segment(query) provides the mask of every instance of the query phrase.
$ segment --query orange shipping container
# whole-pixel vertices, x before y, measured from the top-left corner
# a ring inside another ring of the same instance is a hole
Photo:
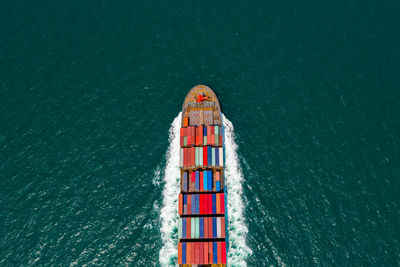
[[[226,213],[225,212],[224,199],[224,193],[221,193],[220,202],[220,207],[221,205],[220,209],[222,214]]]
[[[220,206],[220,194],[216,194],[216,210],[217,214],[220,214],[221,213]]]
[[[178,205],[179,215],[182,215],[183,213],[183,195],[181,194],[179,194],[179,200]]]
[[[186,244],[186,262],[187,264],[191,264],[191,244],[192,243],[188,242]]]
[[[178,264],[182,264],[182,244],[180,241],[178,244]]]
[[[182,126],[187,127],[189,123],[188,122],[188,117],[184,117],[183,123],[184,125]]]
[[[191,236],[191,219],[189,216],[186,220],[186,234],[187,238],[190,238]],[[189,253],[190,252],[187,252],[187,256]],[[187,251],[189,251],[188,249]]]

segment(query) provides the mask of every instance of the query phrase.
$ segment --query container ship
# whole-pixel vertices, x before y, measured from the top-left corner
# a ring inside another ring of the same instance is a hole
[[[227,262],[228,241],[227,230],[227,206],[226,185],[224,177],[224,132],[222,121],[220,105],[216,95],[208,86],[198,85],[191,89],[185,98],[182,109],[182,118],[180,132],[180,191],[178,205],[179,218],[178,233],[178,266],[226,266]]]

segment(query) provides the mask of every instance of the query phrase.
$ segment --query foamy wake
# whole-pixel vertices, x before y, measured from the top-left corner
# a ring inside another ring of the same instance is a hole
[[[241,169],[237,152],[237,145],[235,142],[234,128],[232,123],[222,114],[224,128],[225,140],[225,180],[227,185],[228,209],[228,225],[229,239],[228,264],[230,266],[247,266],[246,261],[247,257],[252,254],[251,250],[246,244],[246,236],[248,231],[243,213],[244,209],[242,191],[242,184],[244,177]]]
[[[163,206],[160,211],[161,227],[161,235],[163,246],[159,253],[159,258],[161,266],[175,266],[177,258],[177,248],[178,238],[177,234],[178,222],[178,195],[180,192],[180,186],[179,182],[180,178],[179,160],[180,140],[179,141],[180,133],[181,113],[174,119],[169,131],[169,140],[170,144],[166,156],[166,165],[163,180],[164,184],[163,195]]]
[[[225,177],[228,189],[228,221],[229,241],[228,266],[246,266],[246,259],[252,252],[246,244],[246,236],[248,231],[243,216],[242,185],[243,177],[237,153],[237,146],[234,140],[234,129],[232,124],[223,114],[223,122],[225,130]],[[161,235],[163,246],[159,253],[159,258],[161,266],[175,266],[177,258],[177,239],[178,215],[177,202],[180,189],[179,181],[180,177],[179,162],[179,151],[180,147],[179,140],[179,132],[182,113],[180,113],[174,120],[169,131],[169,138],[170,144],[166,156],[166,165],[163,180],[164,184],[163,195],[163,206],[160,212],[161,228]]]

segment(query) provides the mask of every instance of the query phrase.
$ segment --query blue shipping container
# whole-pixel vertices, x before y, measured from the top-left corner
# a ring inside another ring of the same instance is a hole
[[[204,238],[204,218],[198,218],[200,219],[199,223],[200,231],[200,238]]]
[[[207,127],[203,127],[203,136],[207,136]]]
[[[199,191],[200,190],[199,185],[200,185],[199,176],[199,171],[196,171],[195,174],[195,187],[196,191]]]
[[[220,182],[218,181],[216,181],[216,191],[220,191]]]
[[[214,166],[219,166],[219,149],[218,148],[214,148],[215,152],[215,163],[216,165]]]
[[[214,217],[212,219],[212,229],[213,227],[212,231],[213,233],[213,238],[216,238],[217,236],[217,221],[216,219],[218,218]]]
[[[212,194],[212,214],[216,214],[216,195],[214,194]]]
[[[182,218],[182,238],[186,238],[186,229],[187,225],[186,218]]]
[[[212,171],[208,171],[207,179],[208,185],[207,187],[209,188],[207,189],[211,191],[212,189]]]
[[[184,191],[188,191],[188,173],[186,172],[184,172],[183,183],[183,185]]]
[[[203,190],[206,191],[207,189],[207,171],[203,171]]]
[[[184,194],[183,197],[183,203],[184,205],[187,204],[187,195]]]
[[[182,244],[182,263],[185,264],[186,264],[186,244],[184,241]]]
[[[195,199],[196,197],[196,214],[199,214],[200,213],[200,209],[199,205],[200,207],[199,203],[200,205],[199,195],[196,195]]]
[[[196,207],[196,203],[194,195],[189,195],[190,198],[191,196],[191,214],[195,214]]]
[[[213,242],[213,263],[214,263],[216,264],[218,260],[217,249],[217,242]]]

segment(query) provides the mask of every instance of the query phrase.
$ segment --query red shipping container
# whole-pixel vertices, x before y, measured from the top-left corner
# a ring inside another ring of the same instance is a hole
[[[187,238],[191,238],[191,218],[186,218],[186,234]]]
[[[209,260],[208,259],[209,263],[211,263],[213,262],[213,242],[209,242],[208,244]]]
[[[189,129],[188,127],[186,131],[187,137],[187,145],[190,146],[191,146],[192,138],[191,140],[190,127],[189,125]]]
[[[208,242],[203,242],[203,248],[204,246],[203,252],[204,256],[203,260],[203,264],[208,264]]]
[[[225,238],[225,217],[221,217],[221,237],[224,238]]]
[[[187,167],[191,167],[191,156],[192,158],[191,152],[191,148],[187,148],[188,157],[187,166]]]
[[[195,147],[191,147],[191,166],[195,166]]]
[[[226,264],[226,243],[225,241],[221,243],[221,263]]]
[[[179,195],[178,207],[179,215],[182,215],[183,213],[183,196],[184,195],[180,194]]]
[[[193,263],[197,264],[201,263],[199,262],[200,256],[200,252],[199,247],[200,249],[199,242],[195,242],[194,244],[196,250],[194,252],[195,257],[196,261]]]
[[[203,142],[203,126],[199,126],[199,146],[202,146]]]
[[[201,192],[205,191],[203,189],[203,171],[199,171],[200,176],[199,174],[200,184],[200,192]]]
[[[186,148],[186,167],[189,167],[190,161],[190,148]]]
[[[207,166],[207,148],[205,145],[203,148],[203,166]]]
[[[192,144],[195,145],[195,142],[196,138],[195,140],[196,135],[195,130],[195,126],[191,126]]]
[[[199,145],[203,145],[203,138],[204,140],[203,135],[203,126],[199,126],[199,141],[200,139]]]
[[[193,263],[192,262],[192,258],[191,255],[192,247],[191,249],[192,243],[190,242],[188,242],[186,243],[187,247],[186,255],[187,259],[186,263],[189,264]]]
[[[184,132],[184,128],[180,128],[180,146],[183,147],[183,140]]]
[[[207,214],[206,211],[207,213],[206,203],[207,205],[206,198],[207,200],[206,195],[207,194],[203,194],[202,197],[203,199],[201,203],[203,207],[201,208],[202,212],[202,214]]]
[[[202,213],[203,209],[203,205],[202,207],[203,199],[203,195],[201,194],[199,194],[199,214],[204,214]]]
[[[213,230],[212,221],[212,217],[209,217],[208,220],[209,224],[208,227],[208,233],[210,239],[213,235]]]
[[[199,264],[204,264],[204,247],[203,242],[199,242]]]
[[[193,196],[188,194],[187,197],[187,214],[190,215],[191,213],[191,196]]]
[[[187,148],[187,167],[190,167],[191,165],[191,148]]]
[[[195,131],[195,135],[196,133],[195,139],[195,143],[194,141],[195,146],[198,146],[198,130],[196,126]]]
[[[183,148],[183,167],[186,167],[186,150],[187,149]]]
[[[223,140],[223,139],[221,135],[219,137],[219,146],[223,146],[223,142],[222,144]],[[219,160],[221,160],[220,158]]]
[[[219,194],[221,195],[220,198],[220,210],[221,214],[224,214],[225,213],[224,198],[224,193]]]
[[[195,172],[191,172],[191,180],[190,184],[191,192],[194,192],[195,190]]]
[[[193,241],[191,244],[191,262],[192,264],[196,264],[195,251],[196,247],[195,249],[195,244]]]
[[[221,242],[217,242],[217,263],[221,263],[222,261],[221,245]]]
[[[208,194],[208,205],[209,203],[208,208],[209,214],[213,214],[212,205],[212,194]]]
[[[178,264],[182,264],[182,244],[180,241],[178,244]]]
[[[208,142],[212,145],[215,145],[215,131],[214,126],[210,126],[210,134],[207,135],[210,136],[210,141],[207,137]]]

